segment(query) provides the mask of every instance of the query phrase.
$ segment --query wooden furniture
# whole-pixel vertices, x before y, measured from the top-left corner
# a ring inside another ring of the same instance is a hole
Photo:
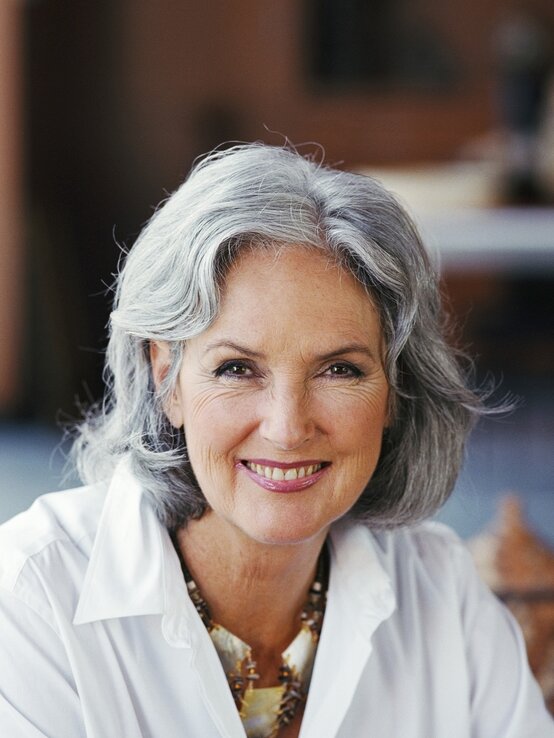
[[[526,524],[522,511],[522,505],[518,496],[513,495],[503,498],[497,517],[490,530],[470,540],[469,546],[481,575],[486,582],[505,603],[519,622],[526,642],[530,665],[543,691],[548,708],[554,715],[554,552],[541,541]]]

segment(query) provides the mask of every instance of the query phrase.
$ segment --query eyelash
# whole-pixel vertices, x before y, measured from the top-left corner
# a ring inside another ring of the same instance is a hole
[[[247,377],[256,376],[256,373],[252,367],[247,362],[240,360],[231,360],[225,362],[215,370],[214,375],[217,377],[225,377],[237,379]],[[245,370],[245,373],[235,373],[230,371],[232,368]],[[247,371],[250,374],[246,374]]]
[[[236,379],[249,378],[259,376],[259,374],[249,363],[242,360],[231,360],[225,362],[216,369],[214,373],[215,377],[224,377]],[[363,376],[363,372],[359,368],[352,364],[344,362],[337,362],[329,366],[321,372],[319,376],[328,376],[340,378],[359,378]],[[337,369],[344,370],[340,372],[332,371]],[[237,369],[241,372],[232,371]]]
[[[359,368],[352,364],[344,362],[336,363],[329,366],[322,374],[324,375],[328,373],[332,376],[342,378],[359,378],[363,376],[363,372]],[[337,373],[330,370],[337,369],[347,370],[343,373]]]

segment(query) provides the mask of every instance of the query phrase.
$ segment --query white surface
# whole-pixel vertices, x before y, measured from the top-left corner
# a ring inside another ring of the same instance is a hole
[[[442,270],[484,269],[496,272],[535,273],[554,272],[554,209],[534,208],[508,209],[493,209],[466,208],[413,214],[419,226],[426,246],[435,255]]]
[[[430,251],[435,254],[444,270],[467,269],[484,269],[496,271],[541,272],[547,270],[554,273],[554,208],[525,207],[509,208],[496,207],[497,194],[501,184],[501,171],[495,163],[477,162],[456,162],[408,168],[362,168],[360,172],[374,177],[397,196],[414,218]]]

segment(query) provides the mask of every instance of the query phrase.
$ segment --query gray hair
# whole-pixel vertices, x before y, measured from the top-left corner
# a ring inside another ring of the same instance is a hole
[[[201,516],[208,506],[187,459],[185,435],[170,424],[163,410],[164,402],[175,386],[186,340],[204,331],[217,317],[223,279],[242,248],[284,248],[292,244],[323,250],[361,282],[378,308],[386,346],[385,369],[391,390],[393,423],[385,431],[378,467],[350,514],[373,527],[391,527],[413,522],[433,513],[449,496],[460,468],[466,437],[476,417],[485,412],[478,394],[470,388],[457,356],[447,343],[437,277],[413,223],[395,197],[370,177],[329,168],[288,148],[254,143],[212,153],[198,163],[182,186],[157,210],[130,251],[118,276],[106,362],[107,393],[101,405],[89,411],[79,428],[72,452],[83,480],[90,483],[109,476],[120,457],[128,456],[161,521],[171,529]],[[154,386],[149,355],[150,342],[158,339],[170,343],[172,363],[159,391]]]

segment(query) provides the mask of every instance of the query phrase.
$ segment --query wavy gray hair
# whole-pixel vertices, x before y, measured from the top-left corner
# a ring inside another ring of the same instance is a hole
[[[397,200],[373,178],[325,167],[289,148],[254,143],[212,153],[194,167],[186,182],[156,211],[128,255],[118,278],[106,362],[107,393],[102,405],[91,410],[80,425],[72,453],[85,483],[108,477],[121,456],[129,456],[134,471],[152,501],[160,519],[170,530],[202,515],[208,506],[187,459],[184,433],[172,427],[163,411],[164,401],[174,389],[186,340],[204,331],[216,317],[225,276],[241,248],[283,248],[293,243],[324,250],[361,282],[378,308],[386,345],[385,368],[391,390],[393,423],[385,432],[379,464],[350,515],[374,527],[390,527],[413,522],[433,513],[449,495],[460,468],[465,440],[475,418],[485,412],[478,394],[470,389],[455,352],[445,340],[438,281],[413,223]],[[159,391],[154,387],[148,348],[153,340],[169,342],[172,364]]]

